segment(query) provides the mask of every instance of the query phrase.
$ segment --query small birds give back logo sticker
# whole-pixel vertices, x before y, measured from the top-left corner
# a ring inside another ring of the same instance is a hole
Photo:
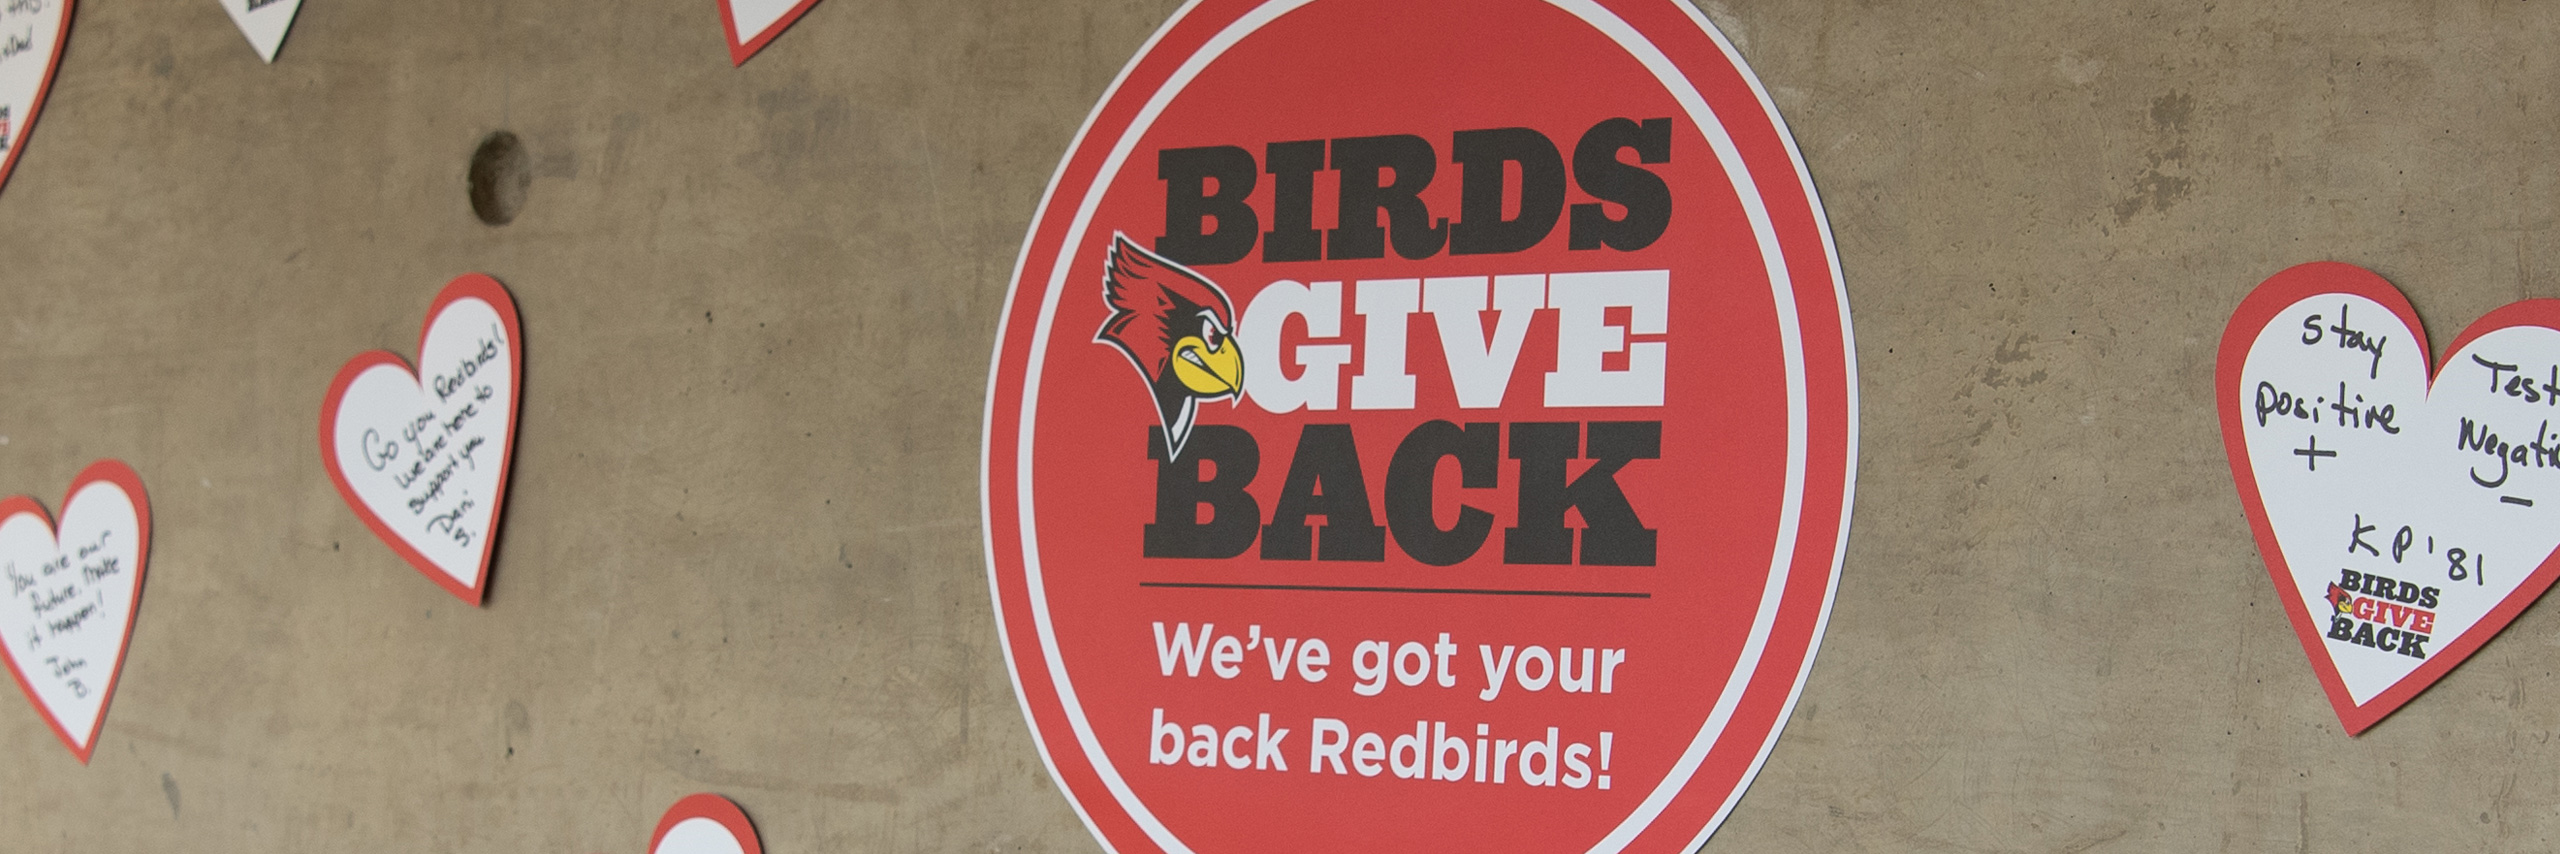
[[[2261,284],[2237,309],[2221,342],[2218,376],[2221,421],[2234,478],[2277,593],[2337,714],[2350,733],[2360,733],[2405,704],[2483,646],[2560,577],[2560,426],[2560,300],[2527,300],[2496,309],[2464,330],[2432,370],[2428,340],[2408,299],[2382,277],[2353,265],[2325,261],[2287,269]]]
[[[983,476],[991,580],[1016,688],[1050,769],[1108,848],[1121,851],[1689,851],[1724,818],[1774,743],[1822,632],[1846,534],[1855,444],[1854,363],[1844,294],[1814,188],[1774,110],[1734,50],[1689,5],[1668,0],[1403,2],[1203,0],[1165,25],[1092,113],[1039,209],[1007,302],[993,368]]]

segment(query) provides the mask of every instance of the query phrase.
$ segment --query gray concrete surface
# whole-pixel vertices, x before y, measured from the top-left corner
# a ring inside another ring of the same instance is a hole
[[[659,811],[688,791],[724,791],[753,814],[772,853],[1096,850],[1041,768],[1010,692],[990,613],[977,530],[975,443],[996,308],[1035,202],[1082,116],[1173,3],[829,0],[742,70],[729,67],[710,0],[309,2],[277,65],[263,67],[211,0],[83,0],[54,95],[0,208],[0,489],[54,501],[89,459],[122,456],[144,475],[159,525],[138,631],[93,765],[80,768],[16,696],[0,697],[0,851],[641,851]],[[1864,448],[1851,548],[1828,638],[1787,734],[1710,851],[2534,851],[2559,845],[2560,613],[2543,604],[2431,691],[2360,739],[2342,735],[2275,603],[2232,490],[2209,400],[2215,345],[2228,312],[2254,283],[2289,264],[2326,257],[2374,267],[2408,291],[2438,342],[2497,304],[2560,293],[2560,103],[2553,88],[2560,7],[2525,2],[2157,3],[1707,3],[1770,88],[1805,151],[1837,232],[1862,350]],[[315,457],[316,406],[338,364],[364,348],[411,349],[426,302],[448,277],[477,269],[509,283],[523,310],[528,360],[516,477],[488,607],[467,610],[402,564],[345,509]],[[536,174],[520,219],[493,229],[472,218],[462,179],[477,140],[502,127],[523,136]]]

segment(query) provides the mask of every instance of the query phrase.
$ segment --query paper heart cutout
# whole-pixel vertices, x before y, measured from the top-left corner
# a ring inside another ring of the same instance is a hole
[[[0,646],[17,684],[80,763],[88,763],[120,675],[139,602],[150,542],[148,498],[136,473],[120,460],[99,460],[76,476],[63,502],[59,527],[29,496],[13,496],[0,501],[0,579],[11,595],[0,606]]]
[[[720,14],[734,66],[740,66],[801,17],[818,0],[719,0]]]
[[[2526,300],[2495,309],[2458,335],[2439,369],[2430,372],[2424,331],[2406,297],[2380,276],[2350,264],[2320,262],[2290,268],[2263,282],[2237,309],[2221,341],[2217,384],[2225,443],[2235,481],[2275,587],[2334,709],[2350,734],[2360,733],[2416,696],[2476,651],[2549,587],[2560,569],[2560,416],[2560,300]]]
[[[297,15],[302,0],[220,0],[221,5],[264,61],[272,63]]]
[[[27,137],[41,111],[60,58],[72,15],[72,0],[15,0],[0,6],[0,186],[4,186],[17,163]]]
[[[510,471],[521,377],[521,337],[516,307],[504,286],[483,274],[467,274],[450,282],[435,299],[421,335],[420,363],[433,373],[424,382],[398,354],[379,350],[358,354],[339,370],[321,410],[320,441],[323,459],[341,495],[372,530],[425,576],[467,603],[481,603]]]
[[[679,800],[662,817],[651,839],[650,854],[762,854],[759,838],[743,811],[732,802],[717,794],[697,793]]]

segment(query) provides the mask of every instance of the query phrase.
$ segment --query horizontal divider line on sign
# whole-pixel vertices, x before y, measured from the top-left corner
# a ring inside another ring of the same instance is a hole
[[[1137,586],[1151,588],[1214,589],[1227,590],[1269,590],[1323,592],[1394,593],[1457,595],[1523,596],[1650,599],[1652,595],[1642,592],[1558,590],[1529,590],[1319,585],[1226,583],[1208,582],[1157,582],[1141,581]]]

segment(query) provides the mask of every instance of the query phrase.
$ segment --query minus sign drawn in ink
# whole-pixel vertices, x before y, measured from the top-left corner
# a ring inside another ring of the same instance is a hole
[[[2534,502],[2528,499],[2511,496],[2500,496],[2500,502],[2528,507],[2534,506]]]

